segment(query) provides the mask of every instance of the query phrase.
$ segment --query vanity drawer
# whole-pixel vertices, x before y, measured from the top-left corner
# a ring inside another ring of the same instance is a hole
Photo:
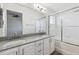
[[[37,42],[35,44],[36,47],[43,46],[43,40],[41,40]]]

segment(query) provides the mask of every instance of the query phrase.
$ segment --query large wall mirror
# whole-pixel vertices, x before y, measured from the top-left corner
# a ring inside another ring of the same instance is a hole
[[[1,8],[0,10],[0,28],[4,27],[3,26],[3,12]]]
[[[7,36],[11,36],[9,37],[14,36],[21,36],[22,34],[22,13],[12,11],[8,10],[7,11]]]
[[[3,12],[1,8],[0,9],[0,37],[4,36],[3,35],[3,26],[4,22],[3,21]]]

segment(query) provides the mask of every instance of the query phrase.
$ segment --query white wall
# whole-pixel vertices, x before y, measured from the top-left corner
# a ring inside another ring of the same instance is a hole
[[[13,3],[9,4],[7,3],[2,5],[3,11],[3,13],[4,17],[3,17],[5,24],[4,22],[3,32],[3,36],[5,36],[7,32],[7,19],[5,18],[7,18],[6,14],[6,10],[10,10],[18,12],[23,13],[23,34],[26,34],[27,32],[27,28],[26,28],[28,24],[33,24],[34,25],[35,24],[35,20],[36,20],[44,16],[44,15],[36,11],[26,7],[21,6],[17,4],[11,4]],[[34,29],[35,29],[35,28],[34,27]]]

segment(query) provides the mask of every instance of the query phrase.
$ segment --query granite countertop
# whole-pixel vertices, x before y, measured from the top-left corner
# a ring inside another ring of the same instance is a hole
[[[26,37],[22,37],[11,40],[8,40],[6,39],[2,41],[1,39],[0,44],[0,51],[2,51],[6,49],[12,48],[18,46],[25,44],[27,44],[40,40],[50,37],[52,36],[46,35],[34,35],[36,36]],[[52,37],[54,37],[53,35]]]

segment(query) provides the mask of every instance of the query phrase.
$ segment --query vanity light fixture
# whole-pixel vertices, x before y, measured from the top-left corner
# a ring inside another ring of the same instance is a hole
[[[41,12],[46,13],[47,11],[47,9],[41,5],[39,4],[34,4],[34,9],[35,9]]]

